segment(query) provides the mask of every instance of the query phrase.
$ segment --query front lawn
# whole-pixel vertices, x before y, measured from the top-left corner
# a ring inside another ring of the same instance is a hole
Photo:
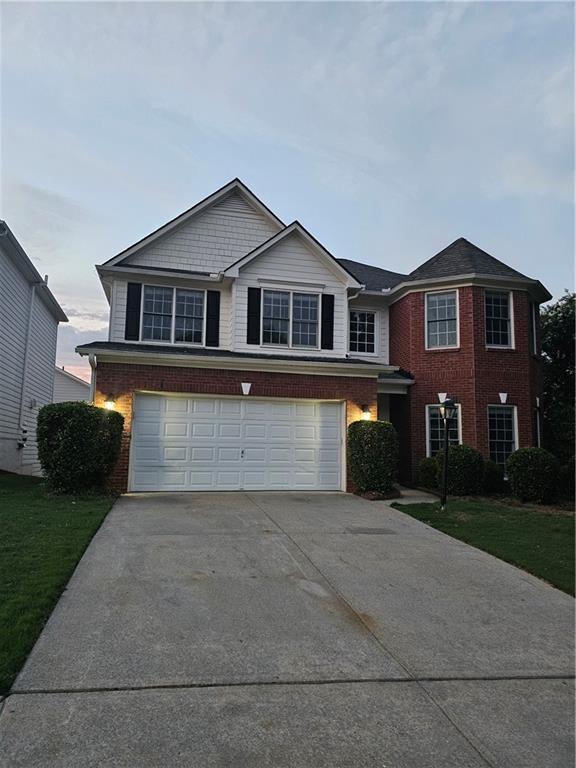
[[[498,557],[531,573],[570,594],[574,595],[574,515],[559,510],[555,512],[549,508],[510,506],[495,501],[450,499],[446,513],[440,513],[439,504],[396,505],[396,508],[439,530]]]
[[[54,496],[47,494],[42,481],[36,478],[0,473],[0,694],[8,690],[31,649],[85,549],[115,500],[109,496],[88,496],[84,497]]]

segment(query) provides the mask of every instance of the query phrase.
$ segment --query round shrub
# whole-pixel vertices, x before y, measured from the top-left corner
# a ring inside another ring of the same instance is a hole
[[[392,491],[397,474],[399,451],[397,433],[391,423],[382,421],[355,421],[348,427],[348,459],[352,481],[360,493],[372,492],[383,493],[388,493]]]
[[[65,402],[44,406],[39,412],[37,428],[38,456],[50,489],[57,492],[70,493],[103,488],[110,473],[118,459],[124,420],[121,414],[81,402]]]
[[[476,495],[481,492],[484,479],[484,459],[479,451],[467,445],[451,445],[449,449],[448,464],[448,493],[455,496]],[[441,486],[443,477],[443,467],[444,459],[443,450],[436,454],[438,485]]]
[[[502,466],[491,460],[486,460],[484,466],[483,490],[487,495],[503,493],[506,489],[506,484],[504,478],[504,469]]]
[[[542,448],[530,447],[532,448],[522,448],[513,452],[508,458],[506,468],[512,491],[515,497],[522,501],[531,501],[541,503],[553,501],[557,497],[559,469],[556,458],[548,451]]]
[[[424,457],[419,461],[417,469],[417,485],[423,488],[434,489],[438,487],[438,466],[436,460],[432,457]]]

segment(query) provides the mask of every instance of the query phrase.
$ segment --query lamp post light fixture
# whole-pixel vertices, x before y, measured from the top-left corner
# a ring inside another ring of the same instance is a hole
[[[453,399],[448,396],[444,393],[438,396],[441,401],[439,407],[440,415],[444,423],[444,450],[443,473],[441,503],[441,511],[444,512],[446,508],[447,494],[448,465],[449,445],[449,432],[450,422],[455,416],[457,411],[457,407]]]

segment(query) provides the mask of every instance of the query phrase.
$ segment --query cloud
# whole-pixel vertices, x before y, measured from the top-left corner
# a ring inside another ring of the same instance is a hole
[[[107,340],[108,336],[107,329],[104,325],[99,331],[91,330],[79,330],[72,325],[68,324],[60,324],[58,332],[58,338],[56,362],[58,366],[65,366],[66,370],[69,370],[77,375],[76,371],[83,371],[89,376],[90,367],[87,358],[81,357],[75,352],[75,348],[80,345],[99,340]]]

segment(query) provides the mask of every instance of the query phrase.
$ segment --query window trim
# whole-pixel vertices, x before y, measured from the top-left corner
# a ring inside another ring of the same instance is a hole
[[[260,346],[268,348],[304,350],[320,350],[321,320],[322,307],[321,292],[303,289],[263,287],[262,289],[260,313]],[[288,343],[284,344],[264,342],[263,338],[264,304],[264,292],[281,293],[289,293]],[[318,305],[317,334],[317,343],[315,346],[301,345],[294,345],[292,340],[293,320],[293,294],[303,294],[317,297]]]
[[[460,349],[460,322],[459,299],[459,288],[451,288],[449,289],[434,291],[428,291],[424,292],[424,333],[425,349],[431,351]],[[428,340],[428,296],[445,294],[447,293],[456,294],[456,345],[434,346],[430,346]]]
[[[361,306],[348,306],[348,352],[351,356],[358,357],[378,357],[380,354],[380,311],[377,309]],[[374,314],[374,352],[363,352],[351,351],[350,346],[350,312],[364,312]]]
[[[515,321],[514,310],[513,291],[504,289],[494,288],[484,288],[484,340],[486,349],[501,350],[515,350]],[[488,333],[487,328],[486,297],[487,293],[500,293],[508,295],[510,334],[510,342],[508,345],[488,344],[487,341],[487,337]]]
[[[139,342],[148,344],[181,346],[192,347],[205,347],[207,316],[207,289],[201,288],[192,288],[181,286],[172,286],[161,284],[143,283],[140,312],[140,325]],[[143,322],[145,299],[145,292],[146,288],[160,288],[167,289],[172,291],[172,313],[170,341],[148,339],[143,338]],[[175,342],[176,295],[176,290],[187,291],[194,291],[204,294],[203,305],[203,317],[202,342]]]
[[[518,428],[518,415],[517,406],[512,404],[488,403],[486,410],[488,447],[488,453],[491,460],[490,449],[490,409],[512,409],[512,416],[514,435],[514,445],[513,452],[519,449]]]
[[[430,434],[429,411],[432,408],[439,408],[441,404],[439,402],[425,405],[426,444],[426,457],[431,458],[432,456],[430,449]],[[462,412],[461,403],[455,403],[458,414],[458,444],[463,445],[462,434]]]

